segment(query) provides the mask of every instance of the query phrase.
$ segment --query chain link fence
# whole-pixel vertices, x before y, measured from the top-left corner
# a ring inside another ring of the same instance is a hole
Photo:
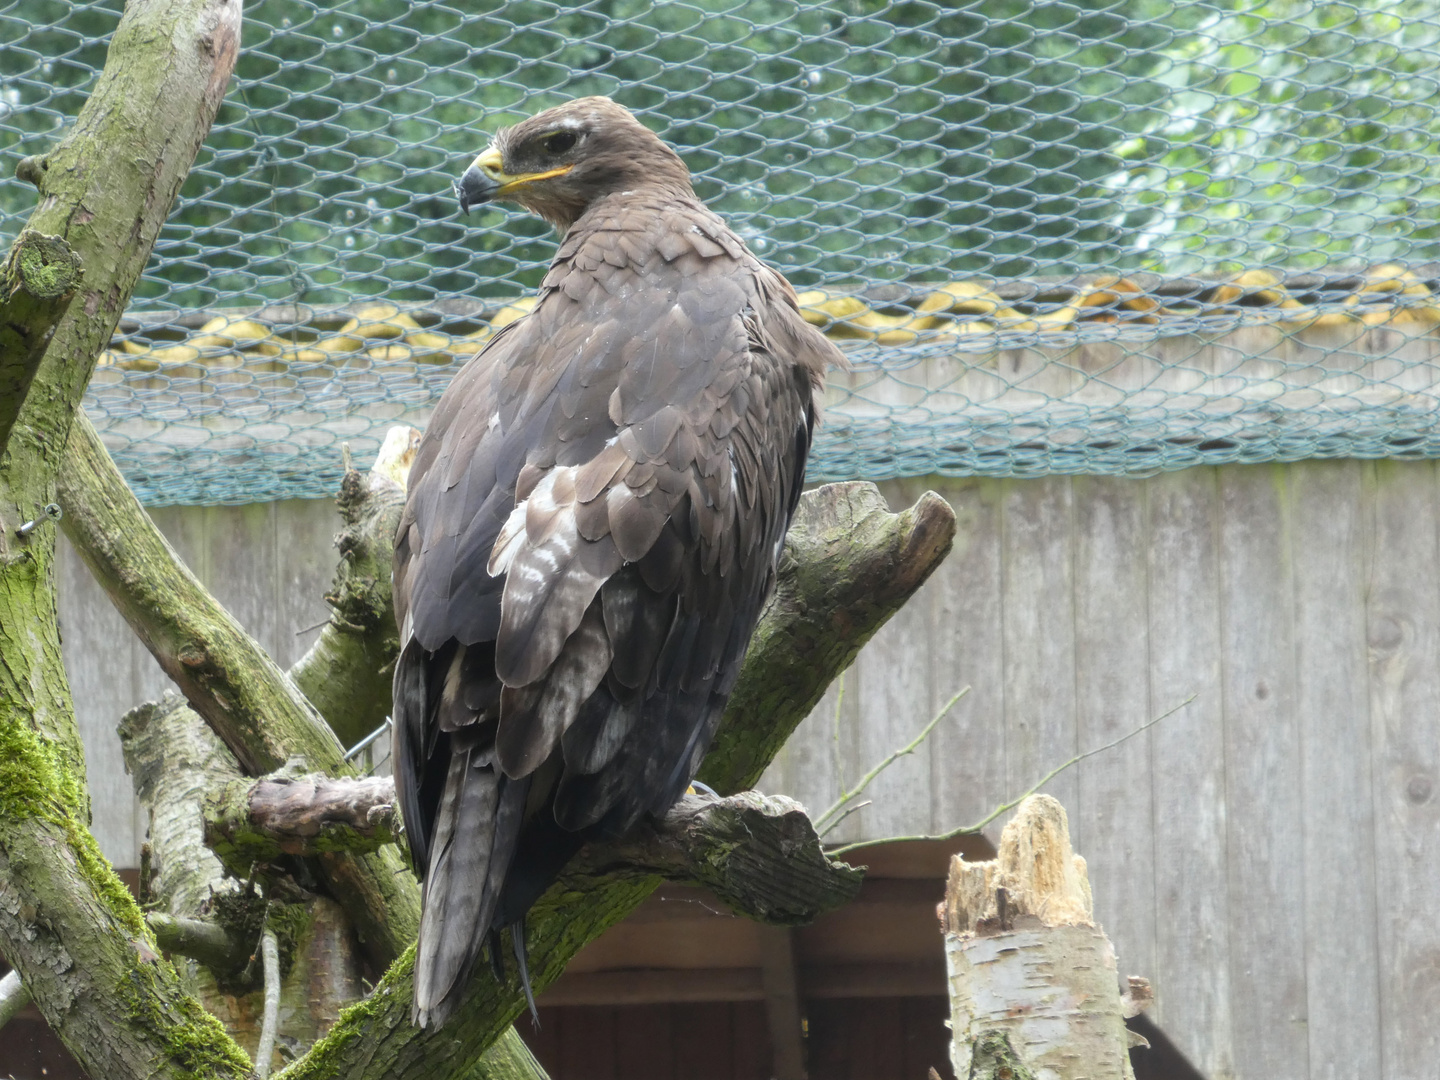
[[[141,496],[154,503],[247,501],[332,492],[346,440],[363,463],[394,421],[422,423],[446,382],[498,323],[520,314],[554,247],[547,226],[501,207],[459,217],[450,183],[497,127],[576,95],[605,93],[632,108],[685,156],[701,196],[804,292],[809,317],[847,344],[855,370],[836,377],[813,478],[959,473],[1144,472],[1207,461],[1440,454],[1435,328],[1440,316],[1440,1],[1101,3],[713,0],[484,3],[263,0],[247,5],[242,53],[232,89],[92,389],[88,410]],[[47,148],[84,102],[120,13],[120,1],[0,0],[0,234],[15,235],[35,195],[12,177],[19,158]]]

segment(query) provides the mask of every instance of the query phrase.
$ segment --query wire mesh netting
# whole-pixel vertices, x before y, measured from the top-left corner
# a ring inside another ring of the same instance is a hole
[[[1440,2],[1098,3],[715,0],[488,3],[266,0],[248,6],[236,80],[95,382],[87,406],[120,464],[148,502],[229,502],[330,493],[346,440],[363,463],[394,421],[421,423],[454,372],[497,325],[520,314],[554,247],[544,224],[502,208],[459,218],[450,183],[497,127],[576,95],[606,93],[631,108],[683,153],[702,197],[801,289],[810,318],[847,343],[854,371],[837,376],[811,477],[1148,471],[1206,461],[1440,454],[1435,328],[1440,309]],[[0,1],[0,174],[53,143],[94,83],[120,2]],[[34,191],[0,180],[0,232],[12,237],[30,212]]]

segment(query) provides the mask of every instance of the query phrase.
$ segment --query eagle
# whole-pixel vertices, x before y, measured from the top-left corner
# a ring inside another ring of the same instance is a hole
[[[401,644],[393,684],[394,781],[414,866],[423,883],[423,910],[415,963],[413,1021],[441,1026],[458,1004],[484,950],[501,971],[501,932],[508,929],[527,999],[523,917],[586,839],[624,834],[645,814],[663,815],[687,789],[713,737],[776,572],[784,538],[799,499],[828,366],[844,361],[836,347],[803,319],[792,287],[697,198],[681,157],[624,108],[602,96],[573,100],[498,132],[455,184],[461,208],[506,199],[552,223],[561,240],[529,314],[496,332],[443,393],[418,449],[396,542],[393,581]]]

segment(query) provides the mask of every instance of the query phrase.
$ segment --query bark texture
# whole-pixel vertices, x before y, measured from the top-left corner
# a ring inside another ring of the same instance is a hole
[[[362,995],[362,955],[344,913],[331,899],[288,893],[286,900],[269,903],[262,896],[250,898],[204,843],[201,809],[208,792],[232,782],[248,786],[229,750],[178,696],[170,694],[161,702],[142,705],[128,713],[119,727],[126,763],[149,817],[148,854],[141,890],[152,909],[146,920],[160,947],[174,957],[184,982],[241,1045],[254,1052],[259,1039],[264,996],[251,963],[265,925],[279,927],[283,962],[274,1067],[300,1054],[329,1029],[344,1006]],[[248,864],[238,870],[243,879]]]
[[[264,777],[258,781],[240,780],[210,791],[204,801],[204,842],[232,867],[273,861],[284,855],[310,856],[329,851],[369,851],[394,842],[401,830],[391,777],[330,778],[316,773],[299,776]]]
[[[239,44],[240,0],[130,0],[112,41],[105,69],[71,131],[49,152],[26,163],[41,199],[28,228],[64,240],[83,264],[86,276],[56,326],[13,421],[0,463],[0,883],[0,949],[49,1023],[90,1075],[108,1077],[249,1076],[249,1064],[215,1019],[185,992],[174,968],[160,957],[136,906],[90,837],[83,757],[60,655],[53,583],[55,528],[47,523],[23,534],[17,530],[55,500],[55,479],[75,411],[100,350],[109,339],[228,84]],[[36,341],[40,327],[33,321],[24,336]]]
[[[71,509],[62,522],[72,543],[133,629],[249,775],[264,775],[298,756],[310,767],[335,776],[349,773],[338,739],[311,703],[184,565],[133,496],[87,420],[82,415],[72,429],[61,493]],[[372,966],[381,971],[414,940],[418,930],[419,894],[397,852],[386,849],[367,854],[323,854],[318,861],[331,893],[351,916]]]
[[[1001,1076],[1011,1054],[1032,1074],[1066,1080],[1133,1080],[1115,954],[1109,940],[1094,922],[1085,861],[1071,850],[1065,809],[1053,798],[1043,795],[1027,798],[1002,833],[997,860],[970,864],[957,855],[952,862],[942,914],[952,1010],[952,1063],[956,1077]]]
[[[26,229],[17,237],[6,262],[0,269],[0,454],[4,448],[54,331],[84,276],[79,257],[64,239]]]
[[[787,797],[745,792],[724,799],[688,795],[660,821],[646,821],[622,841],[588,846],[574,869],[598,876],[613,872],[659,875],[662,879],[704,885],[736,912],[768,924],[801,925],[853,899],[863,878],[862,872],[827,859],[804,808]],[[352,844],[368,847],[394,842],[399,828],[391,778],[329,778],[311,775],[233,782],[205,798],[205,841],[233,865],[245,865]]]
[[[701,771],[718,791],[735,792],[751,785],[778,747],[861,646],[925,580],[948,551],[954,534],[954,514],[943,500],[928,494],[907,511],[891,515],[873,484],[853,483],[827,486],[805,496],[790,533],[776,594],[761,621],[721,729],[724,737]],[[398,1080],[465,1072],[524,1009],[524,999],[512,970],[502,982],[479,974],[465,1003],[441,1031],[420,1031],[409,1025],[414,951],[389,970],[369,998],[347,1011],[330,1035],[282,1075],[289,1080],[338,1076]],[[553,981],[580,948],[634,909],[662,879],[627,867],[594,867],[584,851],[530,912],[527,937],[532,982],[538,992]],[[759,751],[744,745],[751,737],[763,743]]]

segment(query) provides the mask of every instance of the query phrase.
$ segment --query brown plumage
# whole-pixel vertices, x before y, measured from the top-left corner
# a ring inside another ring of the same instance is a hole
[[[563,238],[532,313],[499,332],[457,376],[439,403],[410,474],[410,494],[397,539],[394,586],[403,650],[395,674],[395,778],[415,866],[424,879],[424,908],[415,972],[415,1023],[442,1023],[456,1006],[486,940],[519,921],[586,836],[623,833],[644,813],[663,814],[686,789],[710,742],[762,607],[801,488],[826,366],[841,359],[835,347],[801,318],[792,288],[696,199],[681,158],[624,109],[601,97],[553,108],[499,134],[456,185],[463,206],[494,198],[510,199],[554,223]]]

